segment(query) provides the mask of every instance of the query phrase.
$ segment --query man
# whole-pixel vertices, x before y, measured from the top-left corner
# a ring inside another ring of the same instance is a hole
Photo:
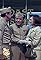
[[[3,34],[5,27],[6,26],[8,21],[10,20],[11,16],[11,7],[6,8],[0,9],[1,13],[0,22],[0,54],[2,54],[2,44],[6,42],[7,41],[3,41]]]
[[[26,47],[24,43],[24,45],[18,44],[16,43],[20,40],[24,40],[26,38],[27,28],[25,24],[24,26],[24,17],[22,13],[21,12],[17,12],[15,15],[15,23],[10,26],[12,30],[12,33],[14,34],[11,35],[12,39],[12,41],[11,41],[13,45],[11,48],[12,48],[12,54],[13,52],[12,60],[25,60],[25,56],[24,55],[26,51]],[[24,47],[23,48],[23,46],[24,46]]]

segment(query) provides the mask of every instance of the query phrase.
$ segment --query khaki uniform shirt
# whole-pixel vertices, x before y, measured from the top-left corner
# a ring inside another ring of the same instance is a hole
[[[37,46],[38,42],[39,43],[41,36],[41,29],[38,25],[37,27],[35,27],[29,30],[29,32],[26,39],[28,42],[29,40],[32,41],[33,45],[36,46]]]
[[[2,39],[3,32],[6,24],[6,20],[4,18],[0,17],[0,45],[2,42],[1,38]]]
[[[0,17],[0,54],[2,54],[2,38],[4,29],[6,24],[6,20],[4,18]]]
[[[12,36],[13,41],[16,42],[20,40],[24,40],[26,37],[27,29],[26,25],[23,25],[23,26],[19,28],[15,25],[17,24],[12,24],[11,27],[13,28],[13,32],[14,34]]]
[[[9,43],[11,39],[10,30],[8,25],[6,25],[3,33],[3,43]]]

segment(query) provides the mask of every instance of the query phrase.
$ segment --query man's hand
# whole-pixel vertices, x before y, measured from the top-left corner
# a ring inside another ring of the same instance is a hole
[[[24,43],[27,45],[25,46],[32,45],[32,42],[31,41],[23,40],[19,40],[17,43],[23,44]]]
[[[32,44],[31,41],[27,41],[26,47],[27,46]]]
[[[23,43],[27,44],[27,41],[25,40],[19,40],[18,43],[22,44]]]

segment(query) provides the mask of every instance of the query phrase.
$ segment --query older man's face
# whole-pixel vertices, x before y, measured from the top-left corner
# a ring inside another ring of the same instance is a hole
[[[10,20],[11,18],[11,12],[7,12],[6,14],[7,20]]]
[[[21,25],[23,21],[23,17],[19,16],[21,17],[17,17],[15,18],[15,22],[19,27]]]

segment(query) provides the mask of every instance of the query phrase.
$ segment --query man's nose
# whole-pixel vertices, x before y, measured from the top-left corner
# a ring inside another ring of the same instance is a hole
[[[20,21],[20,19],[17,20]]]

